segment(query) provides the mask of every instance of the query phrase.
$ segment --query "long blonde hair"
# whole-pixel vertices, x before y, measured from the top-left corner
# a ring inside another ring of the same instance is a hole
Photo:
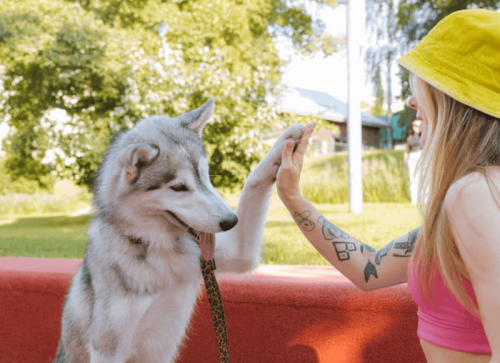
[[[456,100],[416,76],[412,74],[412,89],[417,98],[419,108],[427,120],[426,142],[418,167],[421,171],[419,208],[423,216],[423,222],[411,261],[412,272],[416,266],[419,287],[426,296],[432,297],[432,282],[439,270],[446,285],[461,304],[475,316],[479,318],[479,311],[463,283],[464,279],[470,282],[470,278],[453,237],[449,217],[443,204],[447,191],[454,182],[472,172],[480,172],[486,179],[497,204],[500,209],[498,189],[494,187],[488,167],[500,165],[500,119],[483,113]]]

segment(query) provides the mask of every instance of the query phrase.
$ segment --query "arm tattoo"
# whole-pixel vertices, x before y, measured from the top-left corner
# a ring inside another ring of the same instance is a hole
[[[376,249],[366,244],[362,243],[360,243],[360,250],[363,255],[365,249],[370,252],[376,252]]]
[[[323,216],[319,216],[321,217],[318,217],[318,221],[322,226],[322,232],[323,236],[326,240],[341,239],[347,240],[351,237],[346,233],[335,226],[327,220]]]
[[[393,256],[398,257],[411,257],[411,253],[413,252],[418,235],[420,231],[420,227],[419,227],[407,233],[408,240],[406,241],[401,242],[397,242],[394,244],[394,248],[400,250],[404,250],[404,252],[400,252],[403,254],[394,253]]]
[[[374,278],[378,278],[378,277],[375,265],[369,260],[366,266],[365,267],[364,272],[365,282],[368,282],[369,278],[372,275],[376,277]]]
[[[377,265],[381,265],[380,264],[382,257],[385,257],[394,244],[394,241],[391,241],[391,242],[382,248],[378,251],[377,252],[375,258],[375,262]]]
[[[339,261],[343,261],[348,260],[350,259],[350,255],[349,252],[357,251],[356,244],[352,242],[333,242],[333,245],[335,249]]]
[[[304,231],[308,232],[312,231],[315,227],[315,223],[307,218],[311,216],[311,212],[307,210],[306,210],[301,213],[295,212],[294,211],[293,217],[299,227],[301,227]]]

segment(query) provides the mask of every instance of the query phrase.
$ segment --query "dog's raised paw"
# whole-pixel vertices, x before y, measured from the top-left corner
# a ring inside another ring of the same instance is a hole
[[[273,163],[279,167],[281,164],[281,154],[284,147],[287,142],[291,140],[295,141],[295,146],[294,151],[296,148],[305,129],[305,125],[299,124],[298,123],[292,125],[282,133],[275,143],[270,153],[274,154],[275,159]]]
[[[284,145],[288,140],[294,140],[297,144],[299,141],[305,129],[305,125],[296,123],[296,124],[291,125],[288,129],[283,132],[277,140],[275,145],[279,146],[284,147]],[[281,142],[283,145],[279,145]]]
[[[286,143],[293,140],[297,145],[305,129],[305,125],[299,124],[293,124],[280,135],[269,152],[252,173],[252,175],[248,178],[255,182],[255,185],[269,185],[275,182],[277,173],[281,163],[281,157],[282,151]]]

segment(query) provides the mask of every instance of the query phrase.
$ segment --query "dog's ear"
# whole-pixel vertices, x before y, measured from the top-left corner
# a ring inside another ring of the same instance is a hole
[[[128,146],[123,156],[123,160],[125,169],[125,179],[128,185],[134,184],[138,179],[143,168],[148,165],[155,160],[158,156],[160,151],[158,146],[152,144],[142,143],[137,143]]]
[[[213,99],[209,99],[206,103],[197,109],[186,113],[179,116],[179,121],[181,126],[188,128],[196,132],[201,138],[203,127],[205,126],[213,111],[214,101]]]

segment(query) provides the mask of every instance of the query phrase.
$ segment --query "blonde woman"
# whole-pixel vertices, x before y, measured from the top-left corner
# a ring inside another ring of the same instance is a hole
[[[500,363],[500,13],[486,10],[467,10],[454,13],[441,21],[415,48],[400,59],[399,63],[410,71],[413,95],[408,103],[417,111],[417,118],[421,120],[421,144],[423,145],[421,191],[428,190],[428,195],[420,194],[423,223],[420,227],[390,242],[378,251],[347,234],[321,215],[314,206],[300,195],[299,180],[305,150],[314,125],[308,125],[295,153],[291,142],[283,151],[277,184],[280,197],[309,241],[327,260],[361,289],[367,291],[407,282],[418,306],[419,324],[417,334],[428,362],[472,363],[476,362]]]

